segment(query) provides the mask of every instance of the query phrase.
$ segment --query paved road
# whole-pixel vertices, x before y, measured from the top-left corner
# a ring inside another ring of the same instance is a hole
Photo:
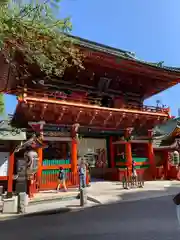
[[[129,240],[133,239],[144,240],[175,240],[179,239],[180,233],[176,219],[175,210],[171,197],[163,197],[149,200],[142,200],[135,202],[131,202],[108,205],[108,206],[103,205],[83,210],[79,212],[72,212],[61,214],[24,218],[0,222],[0,240],[15,240],[19,239],[30,240],[68,240],[85,238],[83,239],[88,240],[94,239],[95,240],[110,240],[124,239]]]

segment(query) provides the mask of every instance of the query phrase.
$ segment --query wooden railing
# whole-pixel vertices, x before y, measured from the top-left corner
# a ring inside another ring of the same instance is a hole
[[[101,98],[96,98],[96,99],[88,97],[85,96],[85,94],[81,96],[65,95],[65,94],[58,91],[59,92],[43,92],[40,90],[28,89],[28,91],[24,92],[24,96],[34,97],[44,99],[64,101],[78,103],[87,105],[91,105],[99,107],[104,107],[101,103]],[[132,110],[137,110],[147,112],[161,113],[165,113],[169,114],[170,110],[168,107],[159,107],[142,105],[122,104],[122,106],[118,108],[120,109],[120,108]],[[22,88],[21,90],[20,88],[19,93],[21,92],[22,94]],[[109,108],[116,108],[114,107],[106,107]]]
[[[42,175],[40,180],[39,181],[39,190],[54,189],[56,189],[57,185],[58,174],[54,173],[50,173],[52,174]],[[67,173],[66,174],[66,183],[67,187],[71,187],[75,188],[79,187],[79,174],[77,173],[69,172]],[[89,183],[88,172],[87,175],[86,182],[88,186]]]

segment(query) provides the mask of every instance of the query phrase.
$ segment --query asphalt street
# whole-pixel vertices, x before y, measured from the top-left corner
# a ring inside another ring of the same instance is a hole
[[[180,238],[180,230],[177,222],[175,208],[172,202],[172,197],[162,197],[157,198],[132,202],[119,203],[108,205],[103,205],[85,209],[81,211],[50,215],[31,217],[24,217],[14,220],[0,221],[0,240],[15,240],[19,239],[30,240],[48,240],[79,239],[92,240],[90,239],[99,240],[109,240],[122,239],[129,240],[133,239],[144,240],[176,240]]]

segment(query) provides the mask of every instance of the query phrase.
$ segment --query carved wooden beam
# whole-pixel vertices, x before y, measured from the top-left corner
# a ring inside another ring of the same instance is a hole
[[[43,104],[43,106],[41,110],[40,117],[42,121],[44,119],[44,115],[46,111],[48,104]]]
[[[105,120],[104,119],[103,125],[105,126],[112,116],[112,112],[111,111]]]
[[[93,116],[92,117],[92,118],[89,123],[89,125],[91,125],[97,116],[99,112],[97,111],[95,111]]]
[[[77,114],[76,119],[75,117],[75,122],[78,122],[80,117],[82,113],[82,109],[81,108]]]
[[[63,107],[62,106],[61,112],[58,118],[59,123],[62,119],[64,115],[66,109]]]

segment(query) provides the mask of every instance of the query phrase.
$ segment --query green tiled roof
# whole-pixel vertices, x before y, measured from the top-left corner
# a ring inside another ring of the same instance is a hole
[[[177,140],[178,136],[174,137],[173,134],[173,133],[177,133],[178,130],[179,132],[180,124],[180,118],[175,118],[177,119],[172,119],[163,124],[159,125],[156,126],[153,130],[154,134],[153,139],[153,147],[156,148],[176,148],[177,144]]]
[[[0,140],[11,141],[17,141],[15,140],[21,141],[26,140],[26,132],[24,130],[15,128],[11,126],[11,117],[9,117],[9,118],[5,120],[1,120],[0,123]]]
[[[145,61],[140,59],[136,57],[135,53],[128,51],[127,51],[120,49],[115,48],[98,43],[85,39],[78,37],[74,36],[70,36],[73,38],[77,45],[79,45],[86,48],[92,49],[92,50],[101,52],[116,56],[118,58],[127,59],[138,62],[145,65],[153,67],[159,69],[163,69],[169,71],[176,72],[180,73],[180,68],[175,67],[171,67],[165,66],[163,61],[155,63]]]
[[[162,136],[166,137],[170,136],[176,129],[180,128],[180,118],[174,118],[176,119],[171,119],[166,122],[166,123],[155,126],[153,130],[154,134],[154,136],[155,138],[164,137]]]

